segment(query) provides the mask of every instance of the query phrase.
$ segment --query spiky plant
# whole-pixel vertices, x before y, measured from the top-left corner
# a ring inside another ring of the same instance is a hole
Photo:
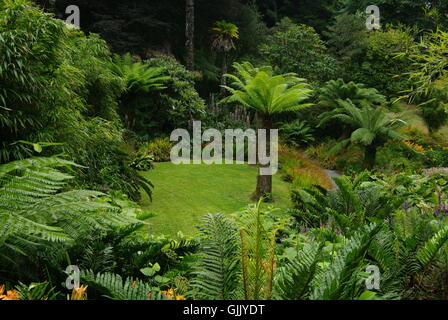
[[[281,126],[279,130],[283,137],[285,144],[297,147],[309,144],[315,140],[313,136],[313,131],[306,121],[296,120],[290,123],[285,123]]]
[[[364,259],[370,244],[375,236],[381,229],[380,225],[372,224],[364,228],[353,236],[339,251],[335,260],[316,277],[313,284],[313,290],[310,295],[310,299],[315,300],[335,300],[356,299],[360,294],[362,289],[358,279],[360,268],[363,264]]]
[[[102,296],[114,300],[150,300],[151,294],[154,290],[152,287],[140,280],[131,278],[123,279],[120,275],[108,272],[95,274],[92,270],[81,270],[81,277],[82,283],[87,284],[91,287],[96,289]]]
[[[321,260],[322,245],[318,245],[316,242],[311,244],[305,244],[295,259],[286,263],[286,265],[278,269],[276,273],[274,285],[275,293],[274,298],[286,300],[303,300],[308,298],[310,294],[312,282],[319,271],[319,263]]]
[[[343,243],[341,248],[335,253],[335,257],[329,261],[324,259],[322,252],[323,244],[315,242],[303,245],[294,259],[289,261],[282,267],[277,270],[275,277],[275,299],[298,299],[302,300],[306,299],[317,300],[336,300],[355,299],[359,297],[364,290],[362,281],[363,277],[360,272],[367,262],[366,257],[367,251],[375,236],[382,227],[378,225],[370,225],[363,228]]]

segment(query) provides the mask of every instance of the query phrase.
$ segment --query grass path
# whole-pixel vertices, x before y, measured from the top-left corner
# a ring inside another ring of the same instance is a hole
[[[243,208],[250,202],[249,198],[251,193],[255,190],[257,169],[246,165],[207,165],[203,164],[197,165],[175,165],[169,162],[155,164],[155,169],[142,174],[155,185],[152,204],[144,193],[141,204],[143,209],[158,214],[147,221],[152,224],[149,228],[151,233],[158,234],[176,235],[179,230],[185,234],[192,235],[196,231],[195,226],[204,214],[220,212],[227,213],[235,212]],[[273,178],[273,194],[275,201],[273,205],[281,208],[285,208],[291,205],[290,198],[290,184],[281,180],[280,175],[276,174]]]

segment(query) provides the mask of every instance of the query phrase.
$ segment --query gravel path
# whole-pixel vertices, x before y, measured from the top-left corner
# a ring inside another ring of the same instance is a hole
[[[330,178],[331,181],[333,188],[333,189],[337,189],[338,188],[336,184],[333,180],[334,179],[331,179],[333,177],[340,177],[341,175],[340,173],[334,170],[331,170],[325,169],[325,171]]]

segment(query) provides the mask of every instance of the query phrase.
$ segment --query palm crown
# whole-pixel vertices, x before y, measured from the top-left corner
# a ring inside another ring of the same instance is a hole
[[[332,149],[335,150],[350,143],[357,143],[362,145],[365,149],[365,167],[370,169],[374,163],[377,148],[389,139],[401,139],[404,137],[395,130],[406,123],[402,120],[398,119],[390,119],[385,111],[380,108],[365,107],[361,109],[357,108],[350,100],[338,100],[338,103],[341,107],[342,112],[327,118],[325,120],[337,119],[349,125],[354,130],[349,138],[344,140]]]
[[[277,113],[298,110],[312,105],[310,104],[301,103],[308,98],[312,92],[308,87],[304,79],[298,78],[295,74],[291,73],[280,75],[274,75],[272,68],[268,67],[255,68],[248,62],[241,64],[235,63],[234,66],[238,73],[238,76],[232,75],[225,75],[232,80],[231,87],[224,86],[232,95],[226,100],[238,102],[246,107],[251,108],[265,115],[271,115]]]

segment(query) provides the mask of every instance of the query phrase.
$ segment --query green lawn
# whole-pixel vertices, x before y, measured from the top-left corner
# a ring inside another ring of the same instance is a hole
[[[196,231],[195,226],[204,214],[217,212],[230,213],[237,211],[245,207],[250,202],[249,198],[251,193],[255,190],[257,169],[246,164],[242,165],[175,165],[167,161],[166,163],[155,163],[155,169],[142,174],[155,185],[153,197],[153,202],[150,202],[146,194],[143,195],[142,208],[150,212],[154,212],[158,215],[148,220],[151,224],[150,231],[155,234],[175,235],[181,230],[184,234],[191,235]],[[278,174],[273,177],[273,194],[276,207],[284,208],[290,206],[290,185],[282,180]]]

